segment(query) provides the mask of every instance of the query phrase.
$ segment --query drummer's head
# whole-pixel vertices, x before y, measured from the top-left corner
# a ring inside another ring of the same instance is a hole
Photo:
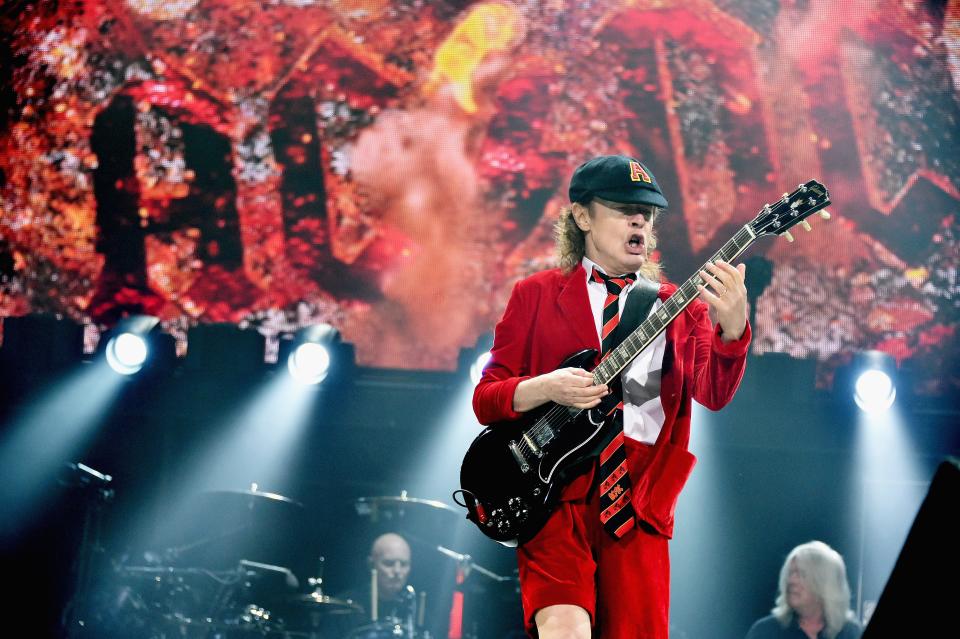
[[[395,598],[406,586],[411,567],[411,550],[405,539],[396,533],[386,533],[376,538],[371,548],[369,559],[370,565],[377,573],[378,596],[385,599]]]

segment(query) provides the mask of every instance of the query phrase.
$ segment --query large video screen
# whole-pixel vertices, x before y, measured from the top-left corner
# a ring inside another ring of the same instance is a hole
[[[831,192],[833,219],[796,232],[796,243],[763,237],[746,253],[757,354],[778,352],[836,367],[860,349],[881,349],[922,373],[916,384],[923,393],[956,389],[960,172],[960,2],[716,0],[555,2],[440,0],[101,0],[50,2],[5,2],[2,41],[3,117],[0,133],[0,316],[54,311],[102,327],[129,313],[153,313],[179,337],[196,323],[231,322],[272,334],[329,321],[356,347],[358,365],[389,368],[454,370],[460,352],[491,331],[517,278],[556,264],[551,232],[574,167],[596,154],[627,153],[651,167],[671,204],[659,221],[659,257],[670,280],[684,281],[764,205],[812,178],[821,180]]]

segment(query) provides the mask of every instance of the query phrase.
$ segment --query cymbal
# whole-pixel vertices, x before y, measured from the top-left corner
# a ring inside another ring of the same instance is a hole
[[[270,503],[283,503],[302,508],[304,505],[300,502],[276,493],[267,492],[255,490],[218,490],[216,491],[208,491],[202,494],[215,498],[221,498],[227,500],[233,499],[240,501],[246,500],[253,503],[257,502]]]
[[[424,514],[429,513],[443,513],[444,517],[448,514],[458,516],[460,512],[451,506],[440,501],[411,497],[407,495],[406,491],[402,491],[400,496],[384,496],[362,497],[356,499],[355,506],[357,514],[361,516],[370,516],[375,519],[384,511],[389,519],[395,512],[398,517],[403,517],[407,511]]]
[[[320,612],[328,614],[338,614],[363,613],[362,607],[350,599],[340,599],[313,592],[303,595],[298,595],[288,598],[289,602],[303,606],[314,612]]]

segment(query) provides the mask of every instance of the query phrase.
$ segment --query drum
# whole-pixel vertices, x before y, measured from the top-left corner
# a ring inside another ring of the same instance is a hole
[[[348,635],[348,639],[413,639],[400,624],[394,621],[388,622],[379,622],[366,625],[356,629]]]

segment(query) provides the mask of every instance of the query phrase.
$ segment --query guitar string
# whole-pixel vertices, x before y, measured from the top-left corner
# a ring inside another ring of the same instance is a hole
[[[652,334],[657,334],[683,310],[693,299],[696,286],[704,283],[698,273],[691,277],[680,286],[676,292],[667,299],[658,313],[647,320],[658,319],[663,322]],[[731,248],[730,255],[736,257],[758,238],[760,234],[749,232],[749,223],[742,228],[704,264],[713,263],[722,258],[727,262],[730,258],[724,254]],[[563,406],[556,406],[542,417],[528,430],[523,433],[532,439],[539,439],[549,424],[559,430],[568,420],[564,417],[559,423],[555,423],[556,418],[561,418],[566,411]],[[629,356],[620,361],[625,351],[630,351],[621,344],[598,367],[597,371],[612,359],[620,367],[625,366],[629,360]],[[645,321],[638,330],[623,340],[635,349],[640,345],[634,342],[636,337],[647,339],[646,330],[642,328]],[[527,453],[533,452],[526,439],[522,436],[517,448],[526,461]],[[778,210],[788,203],[782,200],[770,207],[770,213],[779,216]],[[817,203],[811,203],[811,210],[804,212],[811,215]],[[792,200],[799,190],[789,196],[788,201]],[[807,188],[801,188],[804,193]],[[797,216],[801,214],[794,210]]]
[[[663,324],[648,336],[643,326],[651,319],[645,320],[637,330],[627,336],[623,343],[629,342],[634,349],[634,357],[641,350],[640,346],[646,347],[645,340],[648,344],[687,306],[691,303],[696,294],[696,285],[704,283],[697,272],[682,285],[665,302],[658,313]],[[751,232],[751,224],[757,223],[759,217],[764,212],[777,218],[781,217],[779,209],[792,203],[798,193],[806,193],[811,185],[820,185],[815,181],[809,181],[801,186],[789,196],[785,194],[783,198],[774,205],[765,205],[754,219],[746,224],[733,238],[708,260],[710,264],[723,256],[724,252],[732,243],[734,250],[726,261],[738,256],[760,237],[765,228]],[[574,411],[567,407],[556,405],[543,416],[528,431],[520,431],[524,434],[518,447],[524,460],[527,453],[532,452],[526,438],[537,438],[548,425],[555,426],[558,432],[569,421],[568,417],[582,413],[584,409]],[[823,193],[813,192],[822,200],[818,202],[812,195],[807,198],[808,209],[802,212],[792,206],[792,217],[799,218],[777,234],[781,233],[818,210],[830,204],[825,188]],[[624,348],[622,344],[611,352],[611,356],[626,355],[630,348]],[[629,356],[618,364],[621,368],[627,364],[633,356]],[[595,370],[596,375],[606,363],[602,362]],[[746,233],[746,238],[740,238],[741,233]],[[743,246],[739,246],[739,241],[744,241]],[[557,423],[553,422],[559,418],[563,418]],[[767,222],[765,226],[769,226],[773,222]],[[676,295],[682,291],[684,295]],[[664,311],[668,317],[663,317]]]
[[[667,299],[656,316],[651,316],[647,321],[657,318],[664,323],[651,334],[656,335],[684,309],[693,299],[696,286],[704,283],[698,272],[681,285],[676,292]],[[723,257],[725,262],[732,258],[725,255],[727,249],[732,249],[730,254],[733,258],[741,253],[760,236],[759,232],[748,230],[755,219],[743,227],[703,265],[713,263]],[[523,434],[532,439],[539,439],[549,424],[558,430],[569,420],[562,414],[570,412],[558,405],[551,409]],[[806,193],[812,181],[798,187],[796,191],[773,204],[763,207],[757,217],[764,212],[776,218],[780,218],[780,210],[794,201],[798,193]],[[616,361],[618,367],[624,367],[629,361],[631,356],[626,356],[622,361],[618,361],[630,349],[621,344],[611,352],[611,356],[605,359],[595,371],[600,371],[607,361]],[[792,210],[793,216],[803,219],[827,204],[810,197],[808,203],[809,208],[801,213],[797,208]],[[647,322],[625,339],[635,350],[640,344],[635,343],[635,337],[648,338],[643,326]],[[533,452],[525,437],[521,437],[517,448],[526,462],[526,454]],[[554,423],[557,418],[564,418],[558,423]]]
[[[656,336],[678,314],[691,302],[694,292],[689,289],[703,282],[698,274],[686,280],[678,289],[663,305],[657,315],[652,316],[647,320],[658,320],[663,323],[652,332]],[[568,413],[564,406],[556,406],[541,418],[523,434],[533,439],[537,439],[545,432],[547,425],[554,426],[559,430],[567,421],[563,413]],[[751,237],[745,226],[725,245],[711,257],[708,264],[725,257],[726,249],[732,248],[731,256],[741,252],[750,244]],[[598,370],[612,360],[619,366],[625,365],[626,361],[618,361],[625,351],[630,350],[621,344],[598,366]],[[533,452],[525,437],[521,437],[517,447],[522,456],[526,461],[526,455]],[[629,340],[635,350],[640,344],[634,343],[637,332],[646,338],[646,332],[642,326],[623,341]],[[744,246],[739,246],[739,240],[748,240]],[[747,238],[739,238],[742,233],[746,233]],[[563,418],[559,423],[555,423],[556,418]],[[680,296],[675,294],[683,292]]]
[[[629,341],[634,350],[641,344],[633,343],[638,333],[646,339],[646,332],[642,326],[651,320],[658,320],[663,323],[652,332],[656,335],[684,309],[692,300],[696,285],[704,282],[696,273],[682,284],[664,303],[657,315],[652,315],[637,330],[632,333],[598,366],[598,370],[611,360],[616,361],[629,349],[622,346]],[[563,413],[568,413],[564,406],[559,405],[551,409],[523,434],[536,441],[545,432],[547,425],[555,427],[558,431],[567,421]],[[739,231],[704,264],[713,263],[719,259],[726,258],[726,250],[731,249],[730,256],[742,252],[753,240],[746,226]],[[526,462],[528,453],[534,452],[522,435],[516,447]],[[626,365],[626,361],[618,362],[618,366]],[[743,246],[738,245],[740,241],[747,241]],[[558,418],[563,418],[558,422],[554,421]],[[739,237],[745,233],[746,237]],[[676,293],[683,293],[680,297]]]

